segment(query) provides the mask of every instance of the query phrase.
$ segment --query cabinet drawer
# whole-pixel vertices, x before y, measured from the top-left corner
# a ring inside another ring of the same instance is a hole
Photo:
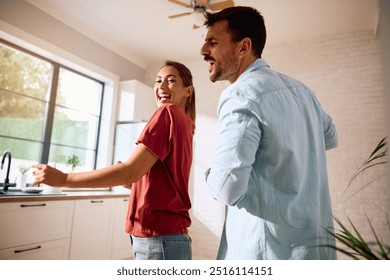
[[[0,250],[0,259],[5,260],[59,260],[68,259],[69,255],[69,251],[70,239],[66,239],[58,240],[53,241],[38,243],[11,248]]]
[[[1,227],[0,234],[0,249],[8,248],[58,239],[70,238],[73,214],[74,201],[40,201],[36,202],[0,203],[0,223]]]

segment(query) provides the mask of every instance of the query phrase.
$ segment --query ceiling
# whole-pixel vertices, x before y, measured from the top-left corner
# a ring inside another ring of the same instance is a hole
[[[205,28],[192,29],[194,19],[192,15],[171,19],[167,16],[192,11],[184,7],[172,3],[167,0],[65,0],[24,0],[40,9],[132,62],[143,68],[150,64],[158,63],[166,59],[173,59],[178,60],[199,55],[199,50],[204,40]],[[356,31],[376,30],[379,12],[377,0],[234,0],[235,6],[251,6],[257,8],[264,16],[268,33],[267,46],[292,41],[296,41]],[[189,4],[191,0],[179,0]],[[223,0],[209,0],[213,2],[219,2]]]

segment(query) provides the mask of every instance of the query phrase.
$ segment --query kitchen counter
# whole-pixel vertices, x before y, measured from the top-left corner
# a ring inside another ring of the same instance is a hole
[[[104,190],[86,191],[64,191],[60,193],[46,193],[44,192],[40,194],[30,195],[17,195],[17,192],[14,196],[11,192],[5,196],[0,196],[0,203],[11,202],[17,202],[40,201],[71,200],[91,199],[114,198],[128,198],[130,193],[117,192]]]

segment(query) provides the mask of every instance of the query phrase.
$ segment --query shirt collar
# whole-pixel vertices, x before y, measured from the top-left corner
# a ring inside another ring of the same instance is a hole
[[[259,59],[255,59],[244,71],[235,82],[235,83],[241,81],[239,80],[245,79],[247,75],[252,72],[258,70],[259,68],[266,67],[270,68],[269,67],[268,63],[263,59],[261,58],[257,58]]]

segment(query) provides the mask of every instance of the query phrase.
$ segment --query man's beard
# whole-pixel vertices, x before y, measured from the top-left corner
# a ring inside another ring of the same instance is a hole
[[[215,64],[212,66],[214,67],[212,72],[210,74],[209,79],[213,82],[227,80],[229,80],[230,77],[237,73],[238,69],[238,64],[235,62],[234,62],[227,68],[223,69]]]

